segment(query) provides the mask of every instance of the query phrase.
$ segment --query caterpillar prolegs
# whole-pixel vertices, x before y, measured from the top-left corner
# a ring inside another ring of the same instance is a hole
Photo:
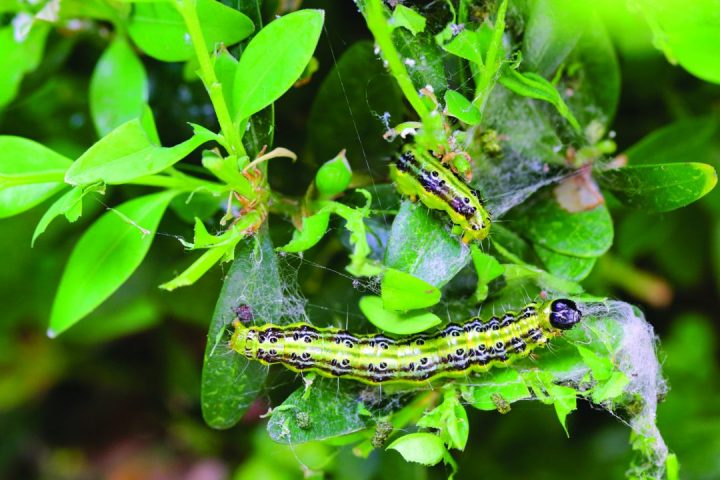
[[[475,317],[462,324],[450,324],[436,333],[415,335],[395,340],[381,334],[369,335],[356,335],[340,329],[328,328],[316,328],[303,322],[284,326],[270,324],[248,327],[237,321],[230,343],[232,349],[250,359],[267,364],[281,364],[295,372],[313,372],[326,377],[346,378],[370,384],[426,382],[442,377],[461,377],[473,372],[484,372],[495,366],[506,366],[517,359],[528,356],[531,351],[571,328],[581,320],[582,315],[574,302],[565,298],[538,303],[531,303],[518,312],[508,312],[500,317],[493,317],[485,321]]]

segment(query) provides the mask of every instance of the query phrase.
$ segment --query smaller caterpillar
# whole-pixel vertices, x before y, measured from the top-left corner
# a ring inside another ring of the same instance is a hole
[[[294,372],[313,372],[326,377],[348,378],[368,384],[403,383],[420,383],[443,377],[458,378],[473,372],[484,372],[495,366],[506,366],[515,360],[529,355],[532,350],[545,344],[580,322],[582,315],[574,302],[566,299],[527,304],[519,313],[507,312],[502,316],[484,321],[476,317],[462,324],[450,324],[434,334],[419,334],[395,340],[381,334],[369,335],[355,335],[343,330],[331,328],[316,328],[306,323],[298,323],[286,326],[269,325],[246,327],[239,321],[234,322],[235,330],[230,341],[230,348],[249,359],[259,361],[264,364],[281,364]]]
[[[455,172],[428,152],[407,149],[391,164],[390,172],[399,192],[412,198],[419,198],[424,205],[431,209],[440,210],[446,212],[453,223],[463,231],[463,243],[468,243],[474,240],[481,240],[487,237],[491,223],[489,214],[483,205],[479,192],[472,188]]]

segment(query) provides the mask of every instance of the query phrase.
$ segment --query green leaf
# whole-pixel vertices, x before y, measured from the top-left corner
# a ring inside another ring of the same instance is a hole
[[[202,144],[214,139],[214,134],[203,129],[196,128],[191,138],[173,147],[166,148],[153,144],[137,118],[123,124],[98,141],[73,163],[65,175],[65,182],[74,185],[101,182],[112,184],[126,183],[140,177],[160,172],[180,161]]]
[[[613,236],[613,227],[612,220],[605,205],[601,204],[590,210],[571,213],[560,206],[553,196],[547,191],[535,196],[534,200],[526,202],[516,209],[518,230],[524,232],[526,236],[536,244],[561,254],[585,258],[596,257],[607,251],[612,244]]]
[[[647,1],[639,2],[637,7],[644,15],[653,32],[654,37],[653,42],[656,47],[663,51],[668,59],[673,63],[678,63],[694,75],[709,82],[720,83],[720,61],[717,54],[717,46],[720,41],[720,20],[717,15],[718,7],[716,0],[696,0],[690,6],[678,1],[653,2]]]
[[[234,106],[234,102],[233,97],[234,91],[233,87],[238,63],[237,59],[226,49],[223,49],[213,57],[214,63],[214,68],[216,76],[222,86],[223,96],[228,107],[233,108]],[[232,116],[234,112],[230,111]]]
[[[585,133],[593,132],[588,137],[589,143],[595,143],[607,132],[616,112],[620,94],[620,70],[613,42],[597,16],[593,13],[586,11],[587,21],[592,22],[592,28],[586,28],[566,62],[567,68],[556,87],[559,92],[572,92],[572,96],[565,93],[564,98],[569,108],[576,116],[580,124],[586,126]],[[601,129],[594,128],[599,124]]]
[[[128,121],[142,116],[148,97],[148,80],[142,63],[137,57],[124,37],[118,36],[105,51],[100,58],[93,72],[90,83],[90,109],[94,124],[99,136],[104,136],[117,127]]]
[[[473,245],[471,251],[472,260],[478,277],[478,281],[474,299],[477,302],[482,302],[487,298],[488,292],[488,284],[496,278],[502,275],[505,269],[493,256],[483,253],[477,246]]]
[[[418,463],[427,466],[437,465],[443,458],[446,451],[442,441],[437,435],[426,433],[413,433],[400,437],[393,442],[386,448],[398,451],[406,461]]]
[[[486,50],[480,37],[480,32],[464,29],[448,43],[443,46],[444,50],[454,55],[458,56],[479,66],[483,66]]]
[[[257,225],[261,224],[261,215],[254,211],[241,216],[233,226],[221,235],[217,236],[209,235],[201,221],[196,222],[195,235],[193,248],[209,248],[204,253],[182,272],[171,280],[160,285],[159,288],[169,291],[182,287],[192,285],[211,269],[214,265],[222,260],[229,261],[234,258],[234,250],[237,243],[255,229]]]
[[[191,40],[183,18],[174,5],[168,2],[142,2],[135,5],[134,13],[128,28],[132,40],[148,55],[159,60],[169,62],[178,62],[192,59],[195,55]],[[211,51],[221,44],[227,46],[235,44],[250,35],[255,30],[252,21],[242,13],[215,0],[197,0],[197,13],[207,48]]]
[[[596,352],[588,348],[578,345],[576,348],[580,354],[584,362],[590,369],[594,379],[598,381],[603,381],[609,379],[613,372],[614,367],[611,359],[600,355]]]
[[[231,186],[235,191],[247,198],[252,198],[256,195],[252,185],[248,179],[241,173],[240,162],[237,156],[233,155],[223,156],[218,152],[214,150],[204,150],[202,153],[202,165],[219,179]],[[243,157],[242,162],[247,163],[247,157]]]
[[[456,118],[469,125],[476,125],[480,123],[481,119],[480,111],[468,100],[461,94],[452,90],[447,90],[445,93],[445,109],[447,114]]]
[[[354,169],[371,173],[386,168],[386,157],[395,152],[396,146],[382,138],[386,129],[376,112],[387,112],[390,122],[399,122],[405,109],[400,91],[393,77],[387,75],[382,63],[373,51],[373,44],[368,41],[358,41],[347,48],[324,79],[313,101],[308,122],[310,145],[315,157],[319,159],[330,158],[345,148],[347,158]]]
[[[700,163],[669,163],[671,164],[631,166],[614,170],[606,170],[596,176],[598,181],[601,186],[613,192],[616,198],[626,205],[647,211],[665,212],[677,209],[690,204],[701,198],[714,188],[717,182],[717,173],[712,166]]]
[[[339,216],[345,220],[345,229],[350,232],[350,237],[349,241],[353,248],[351,255],[350,253],[351,263],[346,268],[348,272],[355,276],[370,276],[379,275],[383,270],[377,261],[372,260],[368,258],[372,251],[368,242],[365,220],[370,213],[371,197],[370,193],[363,189],[357,189],[356,191],[364,196],[366,201],[364,206],[355,208],[333,201],[320,201],[316,202],[322,207],[318,210],[318,214],[324,212],[333,213]]]
[[[607,380],[594,387],[592,391],[592,401],[597,404],[600,404],[608,400],[612,400],[624,394],[626,386],[630,383],[630,379],[621,371],[615,371]]]
[[[383,301],[380,297],[374,296],[365,296],[360,299],[359,305],[360,309],[370,322],[378,328],[386,332],[399,335],[408,335],[421,332],[438,325],[443,321],[435,314],[428,312],[414,312],[402,313],[386,310],[383,306]]]
[[[69,222],[74,222],[82,215],[82,199],[86,193],[95,189],[85,189],[82,187],[75,187],[68,191],[54,202],[45,213],[38,223],[32,237],[31,246],[33,246],[38,236],[44,232],[53,219],[64,214]]]
[[[433,410],[424,414],[416,424],[418,427],[438,429],[440,436],[448,447],[460,450],[464,450],[467,443],[469,432],[469,426],[467,414],[464,407],[459,401],[455,388],[446,388],[443,397],[443,402]]]
[[[121,286],[137,268],[144,258],[151,244],[160,220],[175,192],[164,192],[135,198],[104,214],[83,234],[73,250],[63,273],[52,308],[48,335],[52,337],[59,335],[93,310]]]
[[[577,281],[583,280],[589,275],[596,263],[597,257],[578,257],[561,254],[537,244],[534,247],[535,251],[549,272],[557,276],[568,280]]]
[[[32,27],[27,37],[20,40],[16,38],[14,25],[10,25],[0,28],[0,68],[0,109],[14,99],[18,92],[23,76],[27,73],[35,70],[41,61],[46,39],[49,29],[47,25],[37,21]]]
[[[295,230],[291,241],[283,247],[279,247],[277,251],[290,252],[301,252],[307,250],[317,244],[323,237],[327,231],[330,214],[329,212],[319,212],[319,213],[303,219],[302,230]]]
[[[229,350],[228,344],[231,332],[227,329],[235,318],[234,309],[242,305],[247,305],[259,323],[279,323],[282,310],[283,287],[276,255],[266,229],[262,229],[257,235],[241,242],[235,253],[236,258],[229,270],[215,308],[209,330],[202,375],[201,400],[203,418],[211,428],[223,429],[230,428],[239,421],[258,394],[267,376],[267,367]]]
[[[522,290],[527,291],[526,283],[533,284],[543,290],[562,292],[569,294],[580,294],[584,292],[583,288],[577,283],[561,278],[555,276],[531,265],[504,264],[505,271],[504,276],[508,284],[517,283],[522,285]]]
[[[0,218],[9,217],[30,209],[42,202],[66,186],[62,181],[64,173],[71,164],[71,160],[55,152],[40,144],[25,138],[10,136],[0,136]]]
[[[425,30],[426,20],[423,16],[412,9],[400,4],[396,6],[391,18],[391,25],[396,28],[403,27],[410,31],[413,35],[417,35]]]
[[[552,373],[548,371],[539,371],[528,374],[525,378],[530,379],[533,383],[532,387],[536,395],[544,403],[553,405],[555,409],[558,419],[566,432],[569,436],[566,424],[567,415],[577,408],[577,391],[573,388],[556,384]]]
[[[588,10],[583,4],[570,0],[537,0],[532,3],[523,38],[523,44],[522,57],[528,69],[535,72],[544,77],[550,77],[565,60],[576,45],[587,25]]]
[[[408,273],[436,287],[440,288],[452,279],[470,260],[469,249],[447,231],[445,227],[446,221],[433,216],[426,208],[408,201],[404,201],[392,225],[384,262],[386,266]]]
[[[267,426],[268,433],[275,442],[292,445],[310,441],[324,440],[363,430],[372,424],[372,419],[361,412],[368,410],[358,400],[358,389],[352,385],[339,390],[336,381],[316,377],[310,385],[297,389],[279,406],[273,412]],[[298,420],[302,415],[310,421],[304,422]]]
[[[264,27],[249,43],[240,58],[233,87],[233,91],[235,117],[237,121],[245,119],[269,105],[285,93],[300,76],[310,60],[319,39],[324,19],[324,12],[320,10],[301,10],[286,15]]]
[[[661,164],[688,161],[704,160],[709,159],[712,154],[712,146],[718,131],[719,121],[714,117],[700,117],[680,120],[672,123],[652,132],[624,152],[630,165],[649,164]]]
[[[439,302],[441,295],[440,290],[424,281],[410,274],[389,267],[384,273],[381,285],[381,297],[383,301],[383,307],[388,310],[401,311],[420,309],[429,307]]]
[[[537,74],[529,72],[525,73],[521,73],[511,68],[504,68],[501,76],[499,80],[501,84],[510,90],[522,96],[542,100],[554,105],[559,114],[564,117],[577,132],[580,132],[581,128],[579,124],[553,85],[544,78]]]
[[[523,379],[516,370],[509,368],[490,372],[489,377],[484,377],[478,382],[474,381],[472,386],[463,386],[462,393],[464,399],[472,405],[476,409],[488,411],[497,410],[502,407],[498,402],[506,402],[508,405],[517,401],[530,398],[531,394]]]

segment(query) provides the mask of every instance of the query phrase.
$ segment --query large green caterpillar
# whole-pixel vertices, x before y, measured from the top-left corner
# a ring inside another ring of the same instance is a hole
[[[473,372],[484,372],[495,366],[505,366],[517,359],[528,356],[531,351],[571,328],[582,319],[582,315],[574,302],[566,299],[527,304],[519,313],[509,312],[500,317],[493,317],[486,321],[476,317],[462,324],[450,324],[436,333],[415,335],[395,340],[381,334],[369,335],[355,335],[343,330],[331,328],[316,328],[303,322],[284,326],[271,324],[247,327],[237,320],[230,344],[232,349],[250,359],[267,364],[281,364],[296,372],[313,372],[326,377],[346,378],[370,384],[427,382],[441,377],[461,377]]]
[[[412,198],[418,197],[422,203],[429,208],[443,211],[448,214],[451,220],[463,233],[462,241],[466,243],[475,240],[481,240],[488,236],[490,225],[490,217],[481,200],[479,193],[468,185],[458,174],[427,151],[407,149],[390,166],[391,177],[394,181],[399,192]]]

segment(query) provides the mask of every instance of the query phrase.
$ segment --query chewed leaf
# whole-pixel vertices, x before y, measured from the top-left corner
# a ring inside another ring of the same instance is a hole
[[[356,389],[350,388],[339,389],[336,382],[324,379],[315,379],[307,391],[304,386],[295,391],[274,411],[267,426],[270,437],[277,442],[287,444],[294,444],[310,441],[322,440],[363,430],[372,424],[372,418],[363,414],[362,404],[358,401]],[[334,401],[327,401],[330,397]]]
[[[46,230],[49,225],[57,216],[64,215],[69,222],[75,222],[82,214],[82,200],[84,196],[91,192],[102,190],[100,185],[85,187],[75,187],[67,192],[55,201],[45,213],[38,223],[32,237],[31,246],[35,243],[36,239]]]
[[[277,249],[278,251],[289,252],[301,252],[309,249],[318,243],[323,237],[327,231],[329,223],[330,213],[325,210],[303,219],[302,230],[294,230],[292,240],[285,245]]]
[[[380,297],[374,296],[365,296],[360,299],[359,305],[361,310],[371,323],[380,329],[387,332],[400,335],[407,335],[420,332],[442,323],[441,319],[435,314],[428,312],[418,312],[400,313],[383,309],[383,301]]]
[[[504,369],[492,373],[489,377],[478,383],[472,387],[463,387],[462,391],[464,400],[468,402],[475,408],[482,410],[502,410],[504,401],[508,406],[517,401],[530,398],[531,394],[522,377],[516,370],[510,369]]]
[[[427,466],[435,465],[441,461],[445,454],[446,450],[441,439],[436,435],[428,433],[412,433],[399,438],[390,444],[387,448],[398,451],[403,457],[407,461],[418,463]]]
[[[440,299],[441,294],[440,290],[424,281],[414,276],[398,270],[390,268],[384,273],[381,286],[381,296],[383,300],[383,305],[385,309],[397,311],[404,311],[425,308],[429,307],[437,303]]]
[[[484,57],[487,52],[487,47],[489,42],[485,42],[481,40],[480,32],[467,29],[464,29],[450,42],[442,46],[446,51],[483,67],[484,61]]]
[[[417,426],[425,428],[431,428],[439,430],[439,435],[448,447],[460,450],[464,450],[467,443],[469,432],[469,425],[467,415],[465,409],[458,399],[457,393],[454,388],[446,388],[444,392],[443,401],[439,406],[429,412],[426,412],[421,419],[417,422]]]
[[[473,245],[471,249],[472,260],[478,277],[478,281],[475,296],[476,302],[482,302],[487,298],[488,290],[488,284],[493,280],[503,274],[504,268],[495,257],[482,252],[477,246]]]
[[[413,35],[417,35],[425,30],[426,20],[423,16],[414,10],[403,5],[400,4],[395,7],[391,19],[392,24],[396,27],[403,27],[409,30]]]
[[[228,348],[229,335],[227,328],[236,316],[236,309],[244,307],[250,317],[257,317],[260,322],[278,322],[281,315],[281,299],[283,294],[277,257],[266,230],[261,230],[257,235],[240,243],[235,254],[236,258],[229,270],[217,302],[209,330],[202,373],[201,402],[203,419],[213,428],[226,429],[236,424],[257,396],[267,376],[267,368],[257,362],[251,362],[241,355],[232,354]]]
[[[671,163],[667,164],[631,166],[614,170],[607,170],[598,175],[598,180],[601,186],[611,191],[622,202],[630,207],[657,212],[665,212],[677,209],[690,204],[701,198],[713,189],[717,183],[717,173],[712,166],[701,163]]]

